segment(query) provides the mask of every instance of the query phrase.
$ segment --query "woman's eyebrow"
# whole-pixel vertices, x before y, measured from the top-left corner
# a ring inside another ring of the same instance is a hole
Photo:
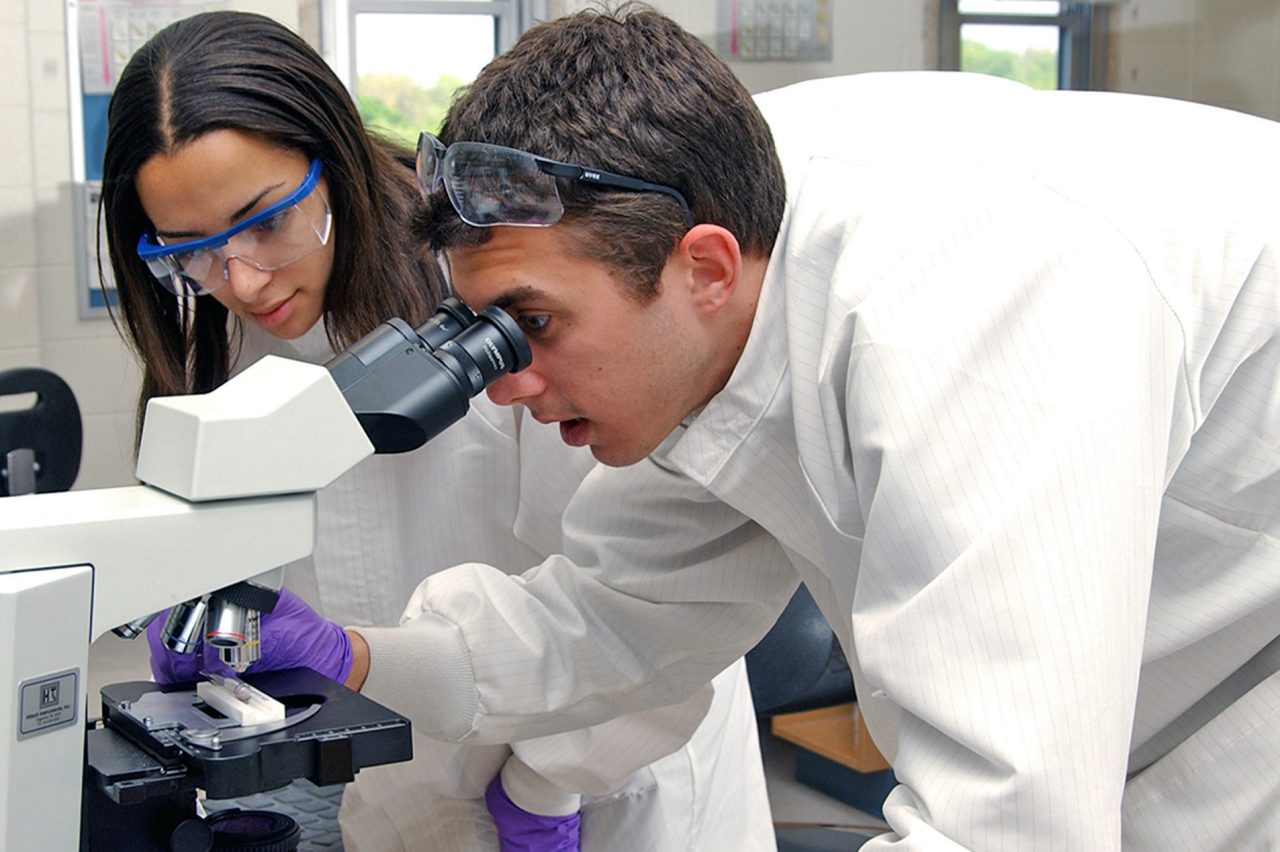
[[[259,203],[264,196],[285,184],[282,182],[276,184],[265,187],[260,193],[247,203],[232,214],[227,221],[229,225],[233,224],[238,220],[242,218]]]
[[[242,218],[259,203],[263,197],[282,186],[283,182],[264,187],[257,195],[228,217],[228,226],[233,225]],[[200,236],[196,231],[167,231],[157,230],[154,234],[158,237],[169,239],[188,238]]]

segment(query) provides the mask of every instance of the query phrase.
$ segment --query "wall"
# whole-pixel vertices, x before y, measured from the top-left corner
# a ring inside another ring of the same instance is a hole
[[[85,417],[85,451],[77,489],[118,485],[132,482],[133,409],[139,372],[109,321],[78,319],[72,198],[65,9],[60,0],[0,0],[0,54],[6,58],[0,77],[0,249],[0,368],[40,364],[61,373],[75,390]],[[1272,0],[1125,0],[1113,7],[1109,63],[1111,88],[1204,101],[1280,119],[1280,4]],[[751,91],[760,91],[808,77],[865,71],[936,67],[936,0],[839,0],[833,3],[833,61],[820,63],[736,62],[733,67]],[[324,0],[238,0],[232,6],[262,12],[314,33]],[[710,0],[654,0],[653,4],[711,43],[716,41],[716,4]],[[552,15],[586,5],[578,0],[552,0],[547,7]]]
[[[825,62],[733,61],[730,66],[750,91],[761,92],[805,79],[876,70],[917,70],[936,67],[936,20],[937,0],[832,0],[832,60]],[[712,45],[717,43],[717,0],[648,0],[649,4],[663,12]],[[554,0],[548,6],[553,15],[588,7],[586,0]]]
[[[58,0],[0,0],[0,54],[6,58],[0,97],[0,225],[0,369],[17,366],[44,366],[60,374],[75,391],[84,416],[85,446],[77,488],[105,487],[132,483],[133,412],[140,371],[108,319],[79,319],[71,176],[71,131],[69,123],[65,3]],[[926,67],[931,58],[925,10],[933,7],[931,0],[841,0],[835,15],[832,63],[736,63],[735,69],[750,89],[758,91],[807,77],[860,70]],[[229,5],[271,15],[291,26],[314,30],[319,0],[244,0]],[[715,3],[666,1],[654,4],[714,44]]]
[[[72,163],[67,66],[66,3],[59,0],[0,0],[0,56],[4,56],[4,69],[0,74],[0,243],[0,369],[21,366],[44,366],[60,374],[74,390],[84,418],[84,452],[76,488],[105,487],[132,483],[133,412],[140,373],[109,320],[79,318],[71,176]],[[253,0],[228,5],[268,14],[294,27],[298,22],[297,0]]]
[[[1273,0],[1127,0],[1112,10],[1109,58],[1109,89],[1163,96],[1208,103],[1280,120],[1280,4]]]

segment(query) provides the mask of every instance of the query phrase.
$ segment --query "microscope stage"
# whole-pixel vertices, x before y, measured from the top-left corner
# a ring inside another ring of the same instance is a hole
[[[202,788],[211,799],[231,798],[276,789],[304,777],[321,787],[348,781],[363,767],[407,760],[413,756],[408,720],[340,684],[304,668],[245,676],[245,681],[285,705],[284,720],[242,726],[200,700],[192,684],[164,688],[149,682],[116,683],[102,688],[103,726],[88,730],[88,772],[92,780],[113,800],[125,805],[179,790]]]

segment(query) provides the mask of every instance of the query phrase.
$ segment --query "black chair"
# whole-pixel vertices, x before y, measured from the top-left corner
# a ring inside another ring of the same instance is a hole
[[[83,435],[81,415],[73,391],[58,375],[42,368],[15,368],[0,372],[0,398],[35,393],[34,405],[10,410],[0,410],[0,496],[65,491],[74,483],[80,467]]]
[[[805,587],[801,585],[770,632],[746,656],[749,681],[758,718],[771,720],[771,727],[777,731],[778,716],[851,704],[856,698],[850,667],[835,635]],[[883,802],[896,782],[892,769],[856,769],[848,762],[827,756],[805,745],[794,749],[794,778],[799,782],[878,819],[883,819]],[[776,831],[779,852],[816,852],[828,849],[857,849],[869,837],[845,832],[834,834],[815,829],[780,827]],[[824,736],[832,736],[830,727]]]
[[[771,630],[746,656],[749,681],[757,715],[765,717],[849,703],[855,699],[852,677],[847,661],[835,635],[806,588],[801,585]]]

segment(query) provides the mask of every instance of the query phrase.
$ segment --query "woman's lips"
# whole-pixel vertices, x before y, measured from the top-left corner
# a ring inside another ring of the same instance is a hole
[[[294,298],[291,296],[270,310],[263,312],[251,312],[254,319],[257,323],[266,328],[274,327],[286,322],[292,312]]]

